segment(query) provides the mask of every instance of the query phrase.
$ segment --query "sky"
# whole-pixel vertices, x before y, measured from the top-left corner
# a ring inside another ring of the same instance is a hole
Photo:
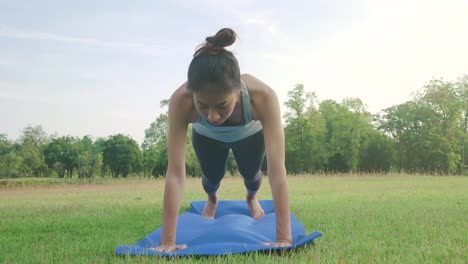
[[[269,1],[240,0],[227,2],[211,0],[174,0],[170,1],[150,0],[131,1],[115,0],[90,1],[48,0],[0,0],[0,134],[6,134],[9,139],[16,140],[27,125],[41,125],[47,134],[104,137],[121,133],[130,136],[140,143],[144,140],[144,132],[164,109],[160,108],[160,101],[166,99],[186,80],[187,70],[196,47],[221,28],[230,27],[237,32],[239,39],[230,49],[235,53],[240,65],[241,73],[250,73],[269,85],[279,96],[283,114],[288,92],[300,82],[309,92],[315,92],[320,101],[331,99],[339,102],[344,98],[361,98],[371,113],[411,100],[413,94],[434,77],[454,81],[468,72],[468,0],[415,0],[411,1],[349,0]]]

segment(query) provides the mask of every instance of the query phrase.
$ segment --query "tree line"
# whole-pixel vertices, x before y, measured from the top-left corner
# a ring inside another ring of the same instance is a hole
[[[319,102],[315,93],[306,91],[302,84],[298,84],[288,92],[288,99],[285,103],[284,127],[286,144],[286,167],[289,174],[326,172],[412,172],[446,174],[460,174],[467,163],[468,143],[467,125],[468,121],[468,75],[464,75],[455,81],[447,81],[443,79],[434,79],[425,84],[414,96],[412,100],[384,109],[376,114],[369,113],[364,103],[359,98],[347,98],[339,102],[332,100],[326,100]],[[166,110],[156,118],[145,131],[145,138],[141,146],[129,136],[120,134],[94,139],[90,136],[80,137],[47,135],[40,126],[27,126],[18,140],[13,142],[4,134],[0,134],[0,178],[27,177],[91,178],[96,177],[126,177],[130,175],[151,176],[163,176],[167,168],[167,127],[168,115]],[[191,128],[188,129],[186,144],[186,170],[188,175],[200,177],[201,173],[191,142]],[[231,153],[227,165],[227,171],[232,174],[237,173],[237,166]],[[167,110],[168,100],[162,100],[161,107]]]

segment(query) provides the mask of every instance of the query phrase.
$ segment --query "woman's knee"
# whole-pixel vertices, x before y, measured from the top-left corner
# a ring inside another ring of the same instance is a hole
[[[263,179],[261,171],[259,170],[256,174],[251,177],[244,177],[243,175],[244,180],[244,184],[247,190],[257,192],[260,187]]]
[[[204,176],[202,178],[202,185],[205,192],[209,194],[216,193],[219,188],[221,183],[221,179],[210,179]]]

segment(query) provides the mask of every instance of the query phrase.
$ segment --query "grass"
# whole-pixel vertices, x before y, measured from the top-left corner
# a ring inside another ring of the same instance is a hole
[[[54,185],[72,185],[88,183],[95,184],[105,184],[117,182],[141,180],[143,178],[137,178],[135,177],[123,179],[121,178],[111,178],[107,177],[105,178],[26,178],[0,179],[0,190],[3,189],[21,188],[28,187],[34,188],[41,187],[51,187]]]
[[[315,244],[279,255],[269,255],[262,253],[216,257],[193,257],[181,259],[185,263],[378,263],[468,263],[468,177],[392,175],[388,176],[368,175],[337,175],[333,176],[289,176],[290,204],[291,210],[309,232],[320,231],[324,236],[317,239]],[[162,224],[162,213],[163,179],[128,179],[130,180],[62,183],[57,182],[48,185],[43,182],[38,186],[31,184],[5,184],[0,189],[0,263],[134,263],[179,262],[180,259],[153,257],[116,257],[113,252],[118,245],[135,243]],[[242,199],[246,194],[240,177],[226,177],[219,192],[221,199]],[[205,199],[199,179],[187,178],[181,211],[187,210],[189,201]],[[272,199],[266,178],[260,192],[260,199]]]

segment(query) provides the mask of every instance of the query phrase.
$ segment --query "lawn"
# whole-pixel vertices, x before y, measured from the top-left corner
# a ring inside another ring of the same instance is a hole
[[[279,255],[271,255],[260,253],[219,257],[182,258],[184,263],[279,263],[443,263],[468,263],[468,177],[455,176],[379,175],[304,176],[289,176],[290,204],[291,210],[309,232],[316,231],[322,232],[323,236],[312,245]],[[0,184],[0,263],[128,263],[178,262],[182,260],[156,257],[118,257],[113,254],[118,245],[135,243],[162,224],[162,213],[163,179],[129,179],[88,182],[51,180],[49,185],[46,180],[37,181],[25,180]],[[219,193],[221,199],[244,199],[245,191],[240,177],[225,177]],[[199,178],[187,178],[181,211],[187,210],[189,201],[205,199]],[[272,199],[266,177],[259,195],[259,199]]]

